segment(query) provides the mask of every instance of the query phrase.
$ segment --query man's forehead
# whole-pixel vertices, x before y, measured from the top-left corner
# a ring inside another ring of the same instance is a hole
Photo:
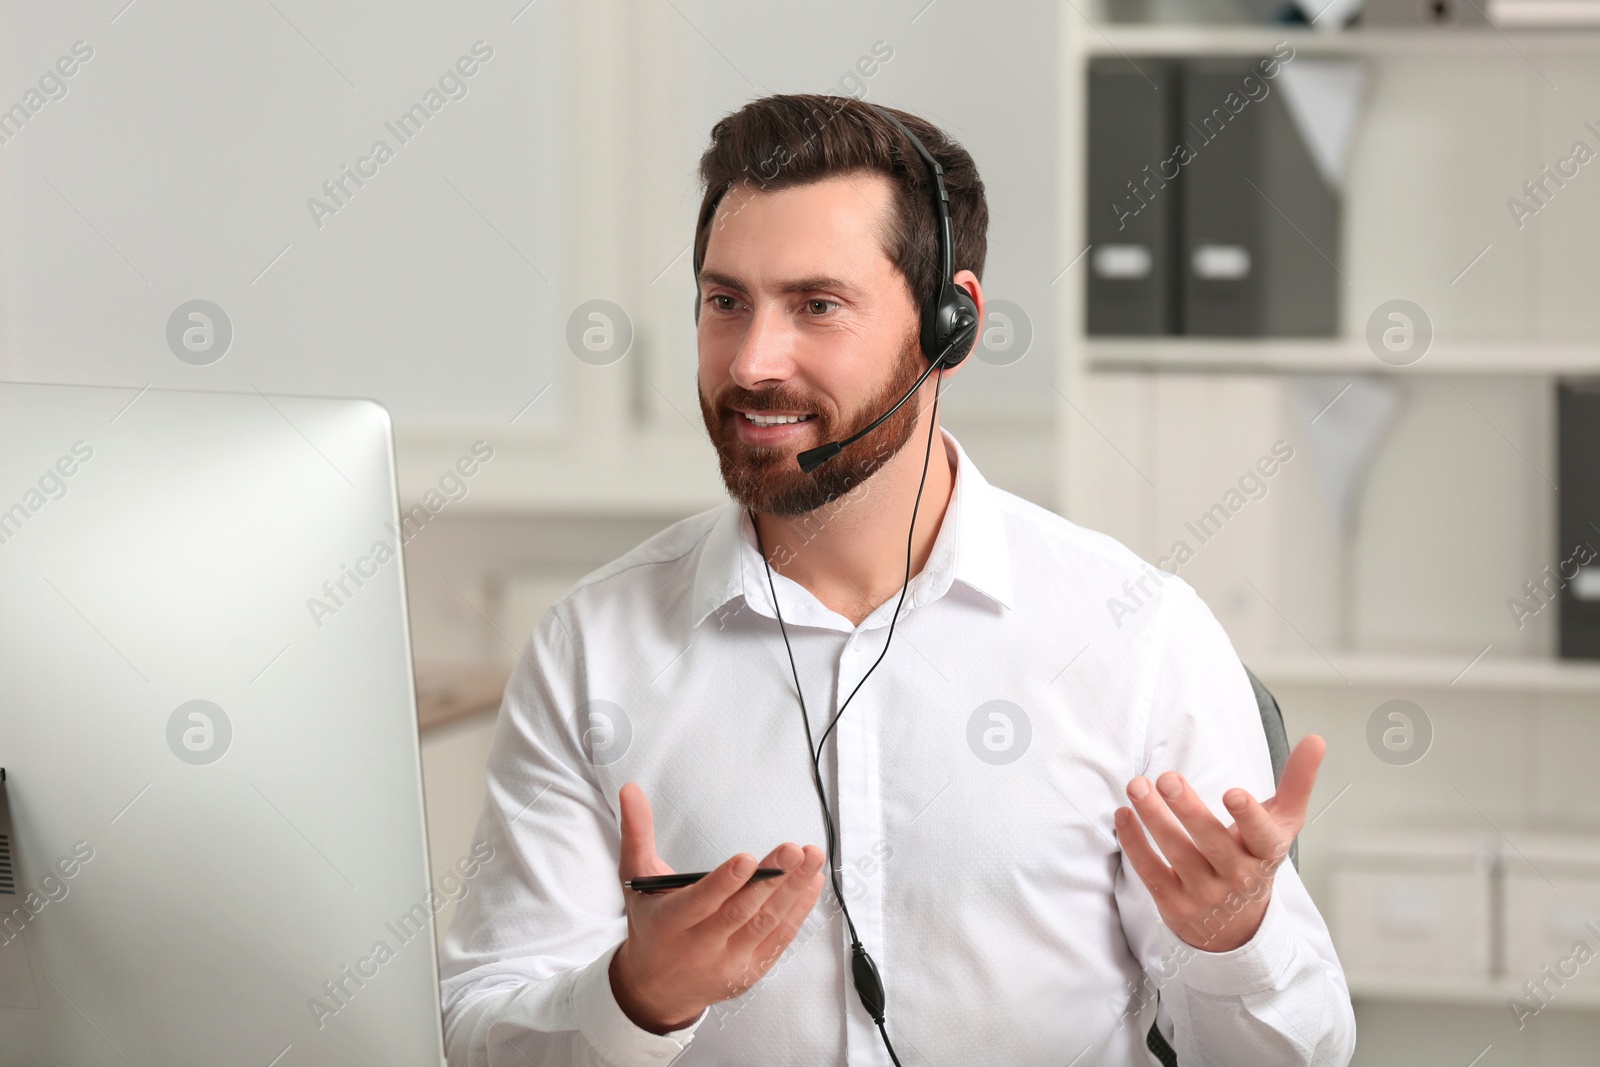
[[[892,201],[892,189],[886,176],[865,170],[775,190],[762,190],[750,184],[735,184],[721,200],[709,228],[702,278],[724,284],[737,280],[786,283],[806,278],[826,277],[841,280],[857,277],[866,282],[885,269],[893,269],[883,249],[884,222]]]
[[[780,205],[797,201],[833,200],[843,202],[852,200],[866,213],[875,214],[885,206],[892,195],[893,187],[887,175],[870,169],[859,169],[821,177],[814,180],[768,189],[757,179],[749,179],[733,183],[719,203],[717,216],[739,212],[741,205],[767,202]]]

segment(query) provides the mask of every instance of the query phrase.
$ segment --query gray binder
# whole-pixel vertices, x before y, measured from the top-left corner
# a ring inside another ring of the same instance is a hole
[[[1172,258],[1177,235],[1179,193],[1172,168],[1160,166],[1171,154],[1179,94],[1174,61],[1139,58],[1137,68],[1128,59],[1096,59],[1089,65],[1088,182],[1088,241],[1087,330],[1092,335],[1141,335],[1174,333],[1177,327]]]
[[[1552,563],[1526,585],[1517,599],[1532,614],[1559,595],[1559,646],[1562,659],[1600,659],[1600,462],[1600,378],[1563,381],[1557,384],[1559,496],[1558,541]]]
[[[1331,336],[1337,333],[1340,243],[1338,195],[1321,176],[1285,104],[1280,82],[1262,78],[1251,57],[1186,60],[1183,68],[1180,137],[1194,154],[1182,171],[1181,239],[1178,246],[1180,327],[1187,334],[1209,336]],[[1240,107],[1246,77],[1252,75],[1257,97]]]

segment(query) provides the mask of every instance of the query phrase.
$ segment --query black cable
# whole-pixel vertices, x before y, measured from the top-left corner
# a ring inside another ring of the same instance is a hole
[[[881,984],[878,980],[876,969],[861,943],[843,896],[836,859],[837,833],[820,775],[820,758],[827,737],[856,693],[886,655],[902,605],[909,588],[911,562],[913,553],[915,522],[929,467],[943,367],[939,366],[923,468],[908,533],[905,573],[902,589],[893,614],[882,652],[847,697],[824,731],[820,742],[814,744],[801,686],[792,650],[778,603],[772,572],[753,511],[749,512],[767,575],[774,608],[784,641],[801,709],[813,773],[813,781],[823,811],[831,881],[849,932],[852,950],[852,966],[857,990],[874,1021],[895,1067],[901,1067],[885,1026]],[[868,1003],[870,996],[864,984],[876,988],[877,1006]]]

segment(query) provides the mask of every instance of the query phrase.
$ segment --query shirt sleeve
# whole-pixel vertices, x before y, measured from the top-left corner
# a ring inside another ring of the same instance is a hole
[[[1283,1067],[1290,1064],[1347,1065],[1353,1055],[1356,1027],[1347,984],[1326,926],[1293,865],[1285,860],[1275,871],[1262,923],[1247,943],[1227,952],[1206,952],[1186,944],[1162,922],[1150,893],[1124,856],[1117,875],[1116,896],[1126,939],[1148,975],[1131,1011],[1137,1015],[1142,1000],[1157,996],[1157,1024],[1184,1067]],[[1242,664],[1220,624],[1192,588],[1175,577],[1164,583],[1153,649],[1155,669],[1142,749],[1143,763],[1129,775],[1156,776],[1170,769],[1182,773],[1225,826],[1235,821],[1222,804],[1223,792],[1239,786],[1261,801],[1275,793],[1271,763],[1254,693]]]
[[[592,774],[573,720],[579,698],[572,641],[554,610],[535,629],[513,670],[498,717],[487,766],[487,792],[476,830],[477,854],[489,856],[468,884],[441,948],[442,1006],[450,1067],[658,1067],[671,1062],[687,1047],[705,1014],[687,1027],[660,1036],[639,1028],[619,1008],[609,981],[609,964],[628,929],[619,875],[620,831],[611,807]]]

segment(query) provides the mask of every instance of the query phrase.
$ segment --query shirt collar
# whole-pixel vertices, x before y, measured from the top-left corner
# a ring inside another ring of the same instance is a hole
[[[960,582],[1006,608],[1012,607],[1012,584],[1008,550],[996,491],[989,485],[952,434],[941,428],[946,455],[956,463],[952,497],[925,567],[912,578],[903,610],[933,601],[946,593],[953,582]],[[747,513],[736,501],[723,506],[704,543],[695,570],[690,624],[693,628],[737,599],[758,613],[773,617],[767,574]],[[807,590],[774,571],[771,579],[781,593],[785,621],[838,628],[841,618],[823,608]],[[888,624],[898,593],[862,622],[863,629]]]

